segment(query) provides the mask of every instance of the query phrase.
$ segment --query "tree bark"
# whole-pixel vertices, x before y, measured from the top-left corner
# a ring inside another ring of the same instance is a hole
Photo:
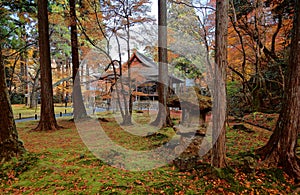
[[[25,152],[24,146],[23,146],[22,142],[19,141],[15,123],[14,119],[7,86],[6,83],[5,68],[4,63],[2,57],[2,49],[0,44],[0,100],[1,104],[0,121],[0,164],[3,162],[8,160]]]
[[[43,0],[38,0],[38,20],[39,42],[40,65],[41,83],[41,112],[40,116],[41,116],[38,126],[33,130],[40,131],[53,130],[57,130],[59,127],[56,121],[54,112],[53,95],[52,79],[51,64],[50,54],[49,33],[48,13],[47,6],[47,1]]]
[[[294,22],[293,35],[292,37],[289,64],[287,72],[287,85],[285,89],[284,97],[282,105],[284,105],[282,109],[277,123],[274,132],[271,136],[267,144],[263,147],[257,150],[257,154],[260,154],[263,160],[263,164],[269,167],[274,166],[281,166],[286,173],[293,177],[298,181],[300,180],[300,161],[296,154],[295,150],[297,145],[297,141],[298,135],[300,128],[300,98],[299,100],[300,94],[300,0],[295,0],[295,9]]]
[[[38,103],[37,98],[37,90],[39,78],[40,72],[40,67],[37,71],[35,76],[34,79],[32,86],[32,89],[30,95],[30,101],[29,108],[33,108],[37,106]]]
[[[131,72],[131,62],[129,61],[130,57],[130,24],[130,20],[129,15],[126,15],[126,19],[127,23],[126,25],[127,27],[126,31],[127,35],[127,39],[126,41],[127,47],[128,63],[127,61],[128,72],[128,76],[129,82],[128,80],[129,94],[129,101],[128,106],[129,112],[124,122],[123,120],[124,125],[125,124],[132,124],[132,114],[133,106],[132,93],[132,89]]]
[[[212,162],[212,166],[216,167],[221,168],[226,166],[226,152],[225,139],[226,127],[225,123],[226,111],[226,77],[227,55],[227,46],[228,24],[228,7],[229,3],[228,0],[216,0],[216,31],[215,35],[216,43],[215,66],[214,72],[213,107],[213,112],[212,110],[213,118],[213,135]]]
[[[170,116],[170,111],[168,105],[167,107],[168,87],[168,83],[169,79],[168,74],[168,70],[167,47],[167,15],[166,0],[159,0],[158,3],[158,12],[159,10],[158,17],[158,54],[159,68],[158,89],[158,95],[159,109],[158,114],[156,120],[151,124],[154,125],[163,127],[172,126],[172,122]]]
[[[73,70],[72,74],[73,84],[73,91],[72,96],[73,100],[74,112],[73,110],[74,118],[75,119],[87,118],[87,115],[83,100],[80,82],[79,68],[79,64],[78,43],[77,31],[76,12],[76,5],[75,0],[71,0],[69,1],[70,5],[70,14],[71,24],[70,22],[71,30],[71,37],[72,57],[72,64]]]

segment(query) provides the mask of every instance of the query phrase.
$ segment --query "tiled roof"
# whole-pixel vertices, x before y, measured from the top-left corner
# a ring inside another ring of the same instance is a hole
[[[140,80],[144,82],[151,81],[158,81],[158,65],[151,59],[142,54],[137,51],[135,51],[131,56],[129,61],[132,65],[135,59],[136,59],[140,62],[139,64],[143,67],[140,67],[130,66],[131,73],[131,77]],[[107,71],[105,74],[101,75],[100,80],[105,79],[113,79],[114,75],[112,71]],[[178,78],[174,76],[169,75],[169,77],[173,82],[178,83],[182,83],[183,81]],[[126,77],[127,73],[127,62],[122,65],[123,78],[124,77]]]

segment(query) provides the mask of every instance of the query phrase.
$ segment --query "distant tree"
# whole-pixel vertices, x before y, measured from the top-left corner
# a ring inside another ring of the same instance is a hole
[[[289,61],[286,79],[286,89],[285,87],[283,106],[278,120],[274,131],[267,144],[256,152],[261,155],[264,163],[269,166],[279,166],[283,168],[285,172],[292,176],[298,181],[300,180],[300,161],[296,154],[296,149],[298,137],[300,130],[300,69],[300,0],[295,0],[294,10],[294,22]]]
[[[153,20],[146,14],[149,12],[149,0],[127,0],[105,1],[97,1],[93,0],[91,1],[81,1],[81,12],[82,17],[78,17],[79,26],[81,31],[85,37],[85,39],[103,55],[102,59],[107,67],[107,69],[112,68],[114,71],[114,78],[112,81],[112,86],[111,91],[115,91],[117,96],[116,100],[123,120],[122,124],[132,124],[131,118],[133,102],[132,101],[132,91],[134,88],[132,84],[131,75],[130,62],[128,61],[125,67],[123,64],[124,58],[122,55],[123,50],[127,50],[127,58],[129,58],[131,49],[130,47],[130,43],[133,38],[130,34],[130,32],[133,26],[151,21]],[[114,58],[112,50],[117,50],[118,56]],[[114,49],[109,45],[114,42],[118,44]],[[121,41],[125,41],[124,48]],[[103,43],[105,47],[98,46]]]
[[[227,54],[227,40],[228,18],[228,8],[229,0],[216,0],[216,29],[215,34],[216,40],[215,63],[214,71],[213,100],[213,143],[214,143],[212,151],[212,165],[215,167],[221,168],[226,166],[226,162],[225,158],[226,152],[225,139],[226,125],[225,127],[226,107],[226,88],[225,84],[226,78]]]
[[[56,101],[65,101],[65,98],[70,94],[72,89],[69,88],[69,80],[65,79],[70,77],[72,73],[68,70],[70,65],[71,57],[71,51],[70,24],[69,10],[69,4],[64,1],[49,1],[49,29],[51,33],[50,38],[51,58],[53,63],[54,61],[56,66],[54,69],[52,66],[52,77],[54,84],[62,79],[66,80],[57,85],[58,86],[53,86],[56,96]]]
[[[72,94],[74,109],[74,119],[86,118],[87,116],[86,110],[84,104],[83,105],[83,100],[80,82],[79,67],[79,63],[78,42],[77,32],[76,11],[76,5],[75,0],[71,0],[69,1],[70,5],[70,14],[71,24],[70,22],[71,30],[71,37],[72,57],[72,62],[73,70],[72,74],[73,84],[73,94]]]
[[[17,156],[21,154],[25,151],[23,144],[19,141],[16,127],[13,115],[12,107],[11,106],[9,97],[8,90],[6,83],[5,71],[5,67],[2,54],[2,41],[0,41],[0,99],[1,103],[0,122],[0,164],[4,161],[6,161],[13,157]]]
[[[231,70],[230,73],[231,80],[235,80],[240,81],[242,88],[241,92],[243,93],[240,99],[242,110],[247,111],[258,111],[262,112],[279,111],[280,106],[279,102],[282,100],[282,96],[285,85],[285,81],[284,76],[288,62],[287,53],[290,42],[290,34],[292,26],[293,1],[285,0],[280,1],[268,0],[264,1],[258,0],[250,2],[246,0],[230,0],[230,20],[228,40],[228,54],[228,68]]]
[[[48,12],[47,7],[48,1],[42,0],[38,0],[38,20],[39,42],[40,65],[41,85],[41,109],[40,120],[38,126],[34,129],[38,131],[51,130],[55,130],[59,128],[54,114],[53,93],[52,78],[51,65],[50,52],[49,35]]]
[[[202,72],[199,67],[196,66],[198,65],[193,64],[190,60],[184,57],[176,57],[172,62],[173,67],[177,70],[179,71],[179,76],[183,74],[185,78],[193,79],[200,78],[202,74]]]
[[[36,44],[36,35],[33,31],[35,24],[36,8],[35,10],[36,5],[33,1],[29,0],[13,1],[1,1],[0,4],[1,11],[0,12],[0,21],[1,25],[0,30],[0,36],[3,38],[2,43],[2,51],[4,59],[4,63],[6,67],[6,74],[7,82],[9,89],[9,93],[13,101],[15,94],[23,95],[28,92],[27,72],[28,68],[27,59],[28,59],[27,52],[31,46]],[[20,103],[24,101],[23,97],[19,102]],[[30,26],[32,28],[26,28]]]

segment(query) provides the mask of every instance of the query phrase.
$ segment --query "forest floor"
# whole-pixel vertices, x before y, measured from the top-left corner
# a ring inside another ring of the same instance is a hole
[[[21,122],[17,124],[19,136],[24,143],[28,153],[22,157],[0,165],[0,194],[126,194],[292,194],[296,189],[292,179],[280,169],[266,169],[259,167],[253,153],[254,149],[262,147],[267,141],[272,132],[257,127],[244,125],[254,131],[245,131],[228,127],[226,132],[227,140],[227,157],[228,169],[217,169],[209,166],[209,156],[205,156],[198,162],[198,166],[188,171],[181,171],[171,164],[150,170],[140,171],[131,171],[113,167],[94,156],[83,142],[73,122],[68,117],[58,119],[58,123],[64,128],[53,132],[32,132],[31,130],[37,125],[37,121]],[[174,134],[172,129],[164,129],[160,133],[167,136],[153,137],[138,136],[124,132],[115,121],[109,120],[110,114],[100,113],[101,124],[108,136],[124,147],[139,150],[150,148],[163,143]],[[267,119],[272,126],[271,119]],[[254,121],[249,115],[248,119]],[[172,115],[175,122],[176,116]],[[230,122],[230,126],[235,125]]]

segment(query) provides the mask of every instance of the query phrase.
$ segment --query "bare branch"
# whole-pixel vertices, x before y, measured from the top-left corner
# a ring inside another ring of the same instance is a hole
[[[182,1],[178,1],[173,0],[169,1],[172,3],[185,5],[185,6],[198,9],[208,9],[214,11],[216,11],[215,8],[214,8],[210,6],[196,6],[192,4],[187,3]]]

